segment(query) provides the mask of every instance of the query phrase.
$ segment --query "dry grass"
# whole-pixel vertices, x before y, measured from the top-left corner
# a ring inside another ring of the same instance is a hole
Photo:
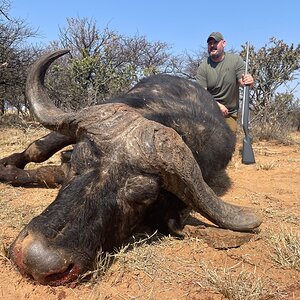
[[[292,258],[295,264],[299,246],[300,205],[297,201],[298,190],[299,148],[293,147],[288,149],[281,145],[260,142],[255,148],[257,163],[261,165],[257,171],[255,166],[244,166],[240,161],[240,156],[235,157],[229,168],[230,178],[234,179],[232,189],[225,195],[224,199],[240,204],[254,206],[264,214],[264,221],[260,235],[261,239],[246,244],[241,247],[221,251],[211,248],[201,239],[187,236],[184,240],[178,240],[171,237],[163,237],[157,234],[147,236],[137,237],[114,253],[98,255],[94,270],[87,273],[82,277],[79,284],[71,287],[44,287],[23,279],[12,269],[7,260],[7,246],[11,243],[23,226],[49,204],[55,197],[57,190],[14,188],[0,183],[0,263],[3,275],[0,284],[0,295],[5,295],[6,299],[20,299],[19,294],[27,295],[31,299],[66,299],[113,300],[132,299],[147,300],[162,299],[193,300],[248,299],[253,300],[298,299],[300,294],[299,277],[299,267],[284,266],[278,257],[283,257],[282,262]],[[32,141],[45,134],[47,130],[36,128],[6,130],[0,141],[1,157],[23,149]],[[278,224],[293,226],[295,230],[287,230],[280,239],[274,237],[280,234]],[[263,236],[267,227],[277,231]],[[247,184],[243,183],[243,178],[247,179]],[[13,296],[7,298],[8,292]],[[275,252],[280,248],[279,255]],[[270,185],[275,180],[276,185]],[[225,184],[223,178],[220,183]],[[217,187],[221,186],[216,182]]]
[[[287,209],[283,209],[278,206],[277,208],[276,205],[272,205],[274,206],[269,207],[264,210],[264,213],[267,218],[272,219],[279,224],[283,224],[285,223],[292,224],[298,226],[300,223],[300,218],[298,213],[297,215],[297,211],[298,209],[299,211],[300,207],[299,205],[295,205],[294,207]]]
[[[148,286],[148,283],[160,282],[166,289],[170,288],[175,284],[185,286],[188,281],[193,286],[198,285],[198,281],[201,277],[202,271],[198,265],[198,261],[193,258],[193,253],[202,253],[204,248],[204,243],[202,239],[187,238],[183,241],[169,236],[163,236],[155,231],[152,235],[147,235],[143,234],[132,238],[130,242],[114,253],[108,254],[99,254],[97,258],[94,270],[86,273],[80,278],[81,282],[88,278],[90,283],[92,282],[97,283],[106,279],[116,277],[122,277],[129,273],[134,274],[138,273],[139,283],[145,293],[151,293]],[[180,249],[184,249],[187,247],[191,247],[191,254],[184,251],[180,254]],[[171,258],[170,253],[175,253]]]
[[[266,275],[260,276],[256,273],[256,267],[251,264],[247,264],[246,260],[241,260],[232,267],[216,267],[212,265],[210,261],[202,260],[195,260],[193,256],[194,252],[200,254],[204,252],[206,248],[204,243],[201,239],[189,238],[184,240],[185,245],[180,245],[183,247],[189,246],[191,250],[189,257],[183,257],[178,250],[178,245],[183,242],[170,237],[163,237],[155,232],[153,235],[137,239],[123,247],[117,252],[113,254],[107,254],[98,256],[95,270],[85,274],[81,280],[87,277],[92,277],[94,282],[107,278],[111,278],[116,274],[126,274],[129,272],[138,272],[140,278],[144,273],[151,283],[157,280],[162,282],[166,289],[176,282],[177,285],[186,284],[187,282],[201,290],[211,290],[221,295],[230,300],[249,300],[272,299],[282,299],[280,294]],[[152,293],[142,279],[139,279],[144,291],[151,295]],[[176,255],[172,258],[166,253],[166,249],[172,252],[172,247]],[[150,296],[142,299],[157,299]],[[244,264],[252,266],[250,270]]]
[[[8,246],[2,242],[1,241],[0,248],[0,258],[5,260],[9,260],[8,257]]]
[[[23,188],[13,188],[0,191],[0,198],[2,198],[0,202],[0,227],[8,226],[13,229],[20,230],[35,216],[39,214],[43,210],[44,206],[38,204],[34,207],[31,205],[23,204],[18,207],[13,207],[10,202],[12,198],[22,197],[23,192],[25,192]],[[11,194],[6,192],[11,190]],[[0,236],[1,234],[1,228],[0,230]]]
[[[13,128],[11,127],[18,128],[26,128],[31,127],[33,123],[27,115],[23,116],[21,114],[19,115],[15,113],[5,113],[5,114],[0,116],[0,127],[8,127]]]
[[[121,260],[119,257],[119,265],[133,271],[140,271],[147,275],[152,281],[156,278],[159,278],[164,285],[171,285],[175,283],[181,284],[201,276],[201,269],[196,267],[197,265],[197,260],[193,257],[192,253],[202,253],[204,242],[199,239],[186,238],[184,241],[168,236],[162,236],[156,234],[151,238],[150,242],[144,242],[131,248],[129,252],[124,254]],[[185,250],[181,254],[181,249],[185,249],[186,247],[190,247],[190,253],[188,256]],[[170,253],[174,254],[170,258]]]
[[[295,203],[293,206],[286,208],[281,207],[281,201],[274,197],[265,196],[265,198],[269,200],[268,206],[262,210],[264,217],[269,219],[276,223],[281,224],[288,224],[296,226],[299,226],[300,222],[300,217],[298,212],[300,211],[300,203]]]
[[[110,267],[117,261],[122,262],[127,261],[128,250],[134,251],[140,247],[146,247],[150,243],[153,238],[158,238],[157,232],[154,232],[151,236],[147,235],[143,237],[139,237],[136,241],[136,237],[132,237],[132,241],[116,250],[114,253],[107,253],[99,252],[96,257],[93,270],[87,272],[81,276],[80,281],[86,278],[90,277],[96,280],[101,279],[104,275],[109,273],[111,271]]]
[[[243,265],[240,269],[241,262],[232,267],[228,268],[218,269],[209,264],[202,262],[200,265],[204,273],[204,284],[221,294],[227,299],[232,300],[258,300],[267,297],[271,296],[269,288],[270,284],[269,280],[265,277],[261,277],[256,274],[256,270],[254,267],[253,271],[246,269]]]
[[[259,170],[264,170],[266,171],[274,169],[277,167],[279,167],[278,163],[275,161],[268,161],[270,162],[256,164],[256,169]]]
[[[295,231],[292,229],[288,229],[282,226],[279,232],[269,231],[266,237],[271,249],[271,255],[272,260],[280,266],[286,268],[291,268],[300,271],[300,234],[299,230]]]

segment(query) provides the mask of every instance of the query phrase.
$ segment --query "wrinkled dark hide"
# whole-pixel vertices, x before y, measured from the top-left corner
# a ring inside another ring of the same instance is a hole
[[[44,78],[50,63],[68,51],[62,50],[44,56],[34,64],[27,78],[26,94],[35,117],[47,128],[53,131],[45,137],[32,143],[24,152],[15,154],[0,160],[0,180],[14,185],[35,184],[62,184],[57,197],[40,215],[36,217],[23,229],[10,248],[10,256],[22,273],[29,275],[42,284],[64,284],[73,280],[92,266],[98,251],[110,251],[121,244],[142,225],[152,226],[164,233],[182,237],[182,220],[187,211],[195,210],[219,227],[239,231],[252,231],[261,224],[261,220],[252,210],[223,202],[208,185],[223,172],[231,158],[235,147],[235,137],[226,124],[217,105],[208,92],[194,82],[174,76],[158,75],[144,79],[123,96],[116,99],[108,99],[104,104],[84,109],[75,113],[64,113],[54,106],[44,86]],[[28,172],[24,168],[29,161],[41,162],[64,147],[73,144],[73,150],[62,154],[62,166],[49,172],[47,176],[39,175],[39,170]]]

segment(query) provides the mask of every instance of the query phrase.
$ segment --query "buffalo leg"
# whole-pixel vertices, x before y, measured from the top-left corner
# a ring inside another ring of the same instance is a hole
[[[51,133],[32,143],[27,147],[27,149],[20,153],[15,153],[0,160],[0,181],[9,183],[15,186],[40,185],[51,186],[55,186],[62,183],[65,177],[63,165],[61,166],[46,166],[33,170],[23,170],[27,163],[32,162],[38,163],[46,160],[62,148],[75,142],[72,138],[60,134],[52,131]]]
[[[0,181],[8,183],[14,186],[37,186],[56,187],[61,184],[62,184],[65,178],[65,174],[61,166],[48,166],[40,167],[36,169],[28,170],[20,169],[11,165],[5,167],[0,165]]]
[[[67,146],[76,142],[72,138],[60,134],[56,132],[51,132],[51,133],[35,141],[28,146],[23,152],[19,153],[15,153],[11,155],[0,160],[0,165],[5,166],[11,165],[21,169],[25,167],[27,163],[32,162],[38,163],[46,160],[58,151]]]

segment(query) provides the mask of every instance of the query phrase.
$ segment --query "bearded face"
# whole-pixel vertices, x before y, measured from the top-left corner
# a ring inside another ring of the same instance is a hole
[[[214,60],[217,60],[221,58],[224,54],[224,50],[225,44],[224,46],[225,41],[223,40],[219,41],[219,42],[213,39],[213,38],[208,41],[208,53],[210,57]]]

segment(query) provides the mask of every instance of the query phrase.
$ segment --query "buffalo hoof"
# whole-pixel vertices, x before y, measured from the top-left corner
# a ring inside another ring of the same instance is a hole
[[[20,169],[19,169],[13,165],[9,165],[1,164],[1,161],[0,163],[0,182],[3,182],[13,184],[16,180],[17,176],[18,178],[19,173],[24,172],[24,170]]]
[[[0,159],[0,166],[5,166],[3,167],[10,166],[15,166],[16,168],[23,169],[27,163],[27,162],[24,157],[23,153],[15,153],[7,157]]]

